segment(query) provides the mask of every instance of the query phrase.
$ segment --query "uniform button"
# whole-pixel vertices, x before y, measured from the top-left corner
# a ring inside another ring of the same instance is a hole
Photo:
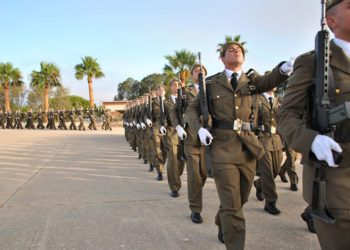
[[[237,94],[234,94],[234,97],[237,97]]]
[[[237,110],[240,108],[237,106],[234,108]]]

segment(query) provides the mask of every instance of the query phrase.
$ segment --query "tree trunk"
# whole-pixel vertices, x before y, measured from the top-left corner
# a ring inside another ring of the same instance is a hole
[[[11,109],[10,104],[9,86],[8,82],[5,82],[4,85],[4,94],[5,104],[5,108],[8,112]]]
[[[44,110],[47,111],[49,110],[49,86],[46,85],[45,87],[44,96]]]
[[[189,72],[186,70],[182,70],[180,73],[180,79],[183,84],[185,84],[187,79],[188,79],[189,75]]]
[[[92,109],[94,106],[94,99],[93,90],[92,81],[90,78],[88,81],[89,92],[90,106]]]

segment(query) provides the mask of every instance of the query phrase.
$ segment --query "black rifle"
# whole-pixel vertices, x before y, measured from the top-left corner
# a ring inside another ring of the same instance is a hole
[[[309,104],[310,108],[308,112],[309,122],[311,128],[317,131],[321,134],[327,134],[332,136],[336,124],[350,118],[350,103],[345,103],[335,108],[335,91],[333,74],[329,62],[330,55],[329,42],[329,32],[326,27],[325,17],[326,11],[326,0],[321,0],[322,7],[321,30],[316,34],[315,49],[315,60],[316,70],[314,78],[312,93],[312,97]],[[336,221],[329,211],[327,206],[326,195],[326,169],[329,165],[324,161],[318,161],[314,155],[312,155],[313,165],[315,168],[315,177],[313,183],[313,189],[311,209],[311,216],[324,222],[333,224]],[[342,155],[337,152],[333,151],[334,162],[339,165],[342,159]]]
[[[186,98],[183,98],[182,87],[178,88],[177,93],[176,107],[178,120],[180,124],[184,129],[185,127],[185,125],[183,120],[184,110],[184,100],[182,100]],[[185,138],[180,138],[180,148],[179,146],[180,154],[180,160],[185,161],[186,159],[184,148],[184,146]]]
[[[161,126],[165,127],[165,115],[164,104],[164,100],[162,96],[159,97],[160,111],[160,122]]]
[[[206,91],[206,87],[202,71],[201,58],[201,54],[202,53],[198,52],[198,56],[200,68],[200,72],[198,75],[199,90],[200,106],[202,121],[203,128],[208,130],[209,132],[209,112],[207,98]],[[205,150],[206,163],[207,173],[210,178],[212,176],[211,165],[211,161],[210,150],[209,146],[205,146]],[[211,143],[209,138],[207,138],[207,139],[207,144]]]

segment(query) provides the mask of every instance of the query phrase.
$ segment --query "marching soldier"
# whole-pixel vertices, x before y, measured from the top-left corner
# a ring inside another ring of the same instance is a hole
[[[218,237],[220,241],[225,243],[227,249],[244,249],[245,239],[245,219],[243,213],[243,206],[247,201],[254,180],[256,161],[264,155],[264,149],[255,135],[253,124],[256,125],[257,103],[258,95],[273,88],[287,79],[287,74],[291,69],[291,62],[281,63],[269,74],[262,76],[257,75],[248,75],[241,70],[244,62],[245,50],[239,42],[229,42],[224,44],[220,53],[220,57],[225,67],[224,71],[208,78],[207,97],[209,101],[209,108],[213,122],[211,132],[202,127],[200,119],[200,105],[198,96],[190,105],[187,112],[189,126],[192,131],[199,136],[202,145],[211,145],[211,164],[214,178],[220,200],[220,207],[215,220],[219,230]]]
[[[20,111],[21,110],[16,110],[15,115],[14,114],[15,121],[14,128],[19,129],[23,129],[22,120],[22,115]]]
[[[167,136],[166,134],[167,141],[166,146],[168,160],[167,158],[167,172],[168,182],[171,192],[171,196],[175,198],[179,196],[179,191],[181,187],[181,180],[180,178],[183,173],[185,161],[185,159],[180,159],[181,156],[180,153],[181,152],[179,138],[175,129],[172,125],[171,118],[171,110],[176,109],[177,101],[178,98],[177,93],[178,88],[181,86],[178,79],[174,78],[170,83],[170,90],[171,94],[169,99],[167,100],[166,107],[168,123],[167,130]]]
[[[31,108],[27,113],[27,116],[25,128],[30,129],[35,129],[35,127],[33,121],[33,112]]]
[[[105,111],[106,110],[102,109],[101,120],[102,122],[101,129],[104,130],[106,125],[106,120]]]
[[[58,113],[59,123],[58,128],[62,129],[67,130],[67,127],[65,123],[65,109],[61,110],[59,110]]]
[[[97,130],[96,125],[96,123],[94,111],[92,108],[88,111],[88,115],[90,120],[90,125],[89,123],[88,127],[91,131],[92,129]]]
[[[299,179],[296,170],[296,165],[295,163],[297,159],[298,153],[291,148],[286,145],[285,147],[286,159],[282,166],[281,167],[279,175],[280,175],[281,181],[287,183],[288,181],[285,175],[286,175],[287,172],[290,182],[290,189],[293,191],[298,191],[298,181]]]
[[[189,126],[183,128],[178,116],[177,111],[174,107],[171,112],[172,124],[175,128],[180,139],[186,138],[184,147],[184,151],[186,160],[187,175],[187,182],[189,206],[191,213],[191,219],[193,223],[202,223],[201,213],[203,204],[202,197],[202,191],[207,177],[207,173],[205,159],[205,148],[201,144],[196,133],[191,130]],[[182,86],[184,98],[184,105],[186,109],[191,102],[195,99],[199,91],[198,80],[198,75],[200,72],[200,64],[195,64],[191,70],[191,74],[192,84],[186,87]],[[186,110],[183,119],[185,124],[188,123],[189,117]],[[206,68],[202,67],[206,76],[207,73]]]
[[[105,111],[106,121],[105,130],[110,130],[111,132],[112,128],[111,125],[112,117],[109,110],[107,110]]]
[[[282,142],[280,137],[276,132],[276,125],[275,116],[278,106],[278,100],[274,96],[274,92],[273,90],[266,92],[259,96],[258,111],[258,121],[259,137],[258,137],[264,148],[265,152],[264,156],[260,159],[258,161],[261,176],[258,180],[254,181],[254,185],[256,188],[256,195],[259,201],[265,200],[265,205],[264,210],[273,215],[277,215],[281,212],[276,206],[276,204],[278,197],[276,190],[275,179],[279,172],[283,157],[282,146]]]
[[[162,115],[162,109],[164,112],[164,99],[166,90],[164,85],[159,85],[156,90],[156,97],[152,101],[152,120],[151,141],[153,149],[154,156],[153,161],[153,165],[156,169],[158,174],[157,178],[158,182],[163,180],[163,175],[164,165],[166,161],[166,157],[167,157],[165,148],[166,144],[165,137],[167,131],[165,127],[166,126],[165,121],[166,120],[162,121],[164,113]]]
[[[143,119],[144,124],[147,125],[145,129],[144,138],[144,146],[147,152],[146,153],[146,158],[147,162],[149,165],[149,170],[150,172],[154,171],[154,167],[153,162],[154,155],[153,150],[151,137],[153,124],[151,120],[152,118],[152,105],[153,107],[152,101],[156,96],[156,95],[155,91],[152,91],[144,97],[145,99],[146,106],[144,110]]]
[[[79,121],[78,129],[81,130],[85,131],[84,118],[84,112],[83,107],[79,107],[81,108],[78,111],[77,109],[77,113]]]
[[[69,112],[70,125],[69,128],[71,131],[72,129],[77,130],[77,129],[74,119],[74,115],[75,111],[74,106]]]
[[[6,113],[6,129],[14,129],[13,122],[12,114],[11,110],[7,110]]]
[[[143,157],[143,141],[142,137],[143,133],[143,129],[141,125],[142,121],[142,115],[143,101],[143,97],[139,97],[136,102],[135,116],[136,128],[137,128],[136,133],[136,137],[138,152],[138,159],[142,159]]]
[[[298,152],[302,153],[303,161],[303,197],[310,206],[312,203],[316,162],[311,158],[311,152],[320,161],[326,162],[328,166],[325,166],[325,183],[327,190],[323,204],[327,204],[329,213],[336,220],[331,223],[327,223],[317,217],[313,218],[315,229],[322,249],[348,249],[350,245],[350,200],[349,196],[350,190],[350,132],[350,120],[345,120],[335,125],[334,135],[333,139],[326,135],[322,134],[311,128],[310,123],[314,120],[310,117],[305,118],[306,110],[313,99],[310,90],[321,85],[313,84],[316,72],[315,62],[317,57],[323,51],[313,51],[300,56],[296,59],[293,73],[289,80],[289,84],[277,117],[278,130],[289,145]],[[349,27],[350,15],[349,9],[350,0],[327,0],[326,5],[326,21],[335,38],[331,40],[329,48],[331,57],[329,71],[317,72],[332,76],[328,86],[333,85],[334,89],[325,90],[331,102],[335,101],[337,107],[349,100],[350,64],[350,31]],[[338,167],[333,157],[335,152],[342,152],[343,159]],[[317,58],[322,62],[328,60],[324,58]]]
[[[42,112],[42,111],[41,107],[37,113],[37,121],[38,119],[37,129],[43,129],[45,128],[43,124],[43,114],[47,112]]]

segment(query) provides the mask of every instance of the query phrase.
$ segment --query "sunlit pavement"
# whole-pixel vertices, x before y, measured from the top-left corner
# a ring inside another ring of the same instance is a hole
[[[155,180],[157,174],[148,172],[148,166],[137,159],[137,154],[132,152],[124,138],[122,127],[111,131],[94,131],[0,130],[0,249],[226,249],[217,239],[217,228],[214,224],[214,219],[219,203],[213,179],[208,179],[204,189],[203,224],[193,224],[190,219],[187,197],[186,172],[182,177],[183,184],[179,198],[171,198],[166,178],[161,182]],[[276,181],[279,195],[278,207],[283,211],[279,216],[268,215],[263,209],[264,203],[255,199],[255,190],[253,186],[249,201],[244,208],[247,224],[246,249],[319,249],[316,236],[308,232],[306,225],[299,217],[305,206],[300,190],[296,192],[289,191],[289,183],[282,183],[277,177]],[[301,178],[301,166],[298,170]]]

